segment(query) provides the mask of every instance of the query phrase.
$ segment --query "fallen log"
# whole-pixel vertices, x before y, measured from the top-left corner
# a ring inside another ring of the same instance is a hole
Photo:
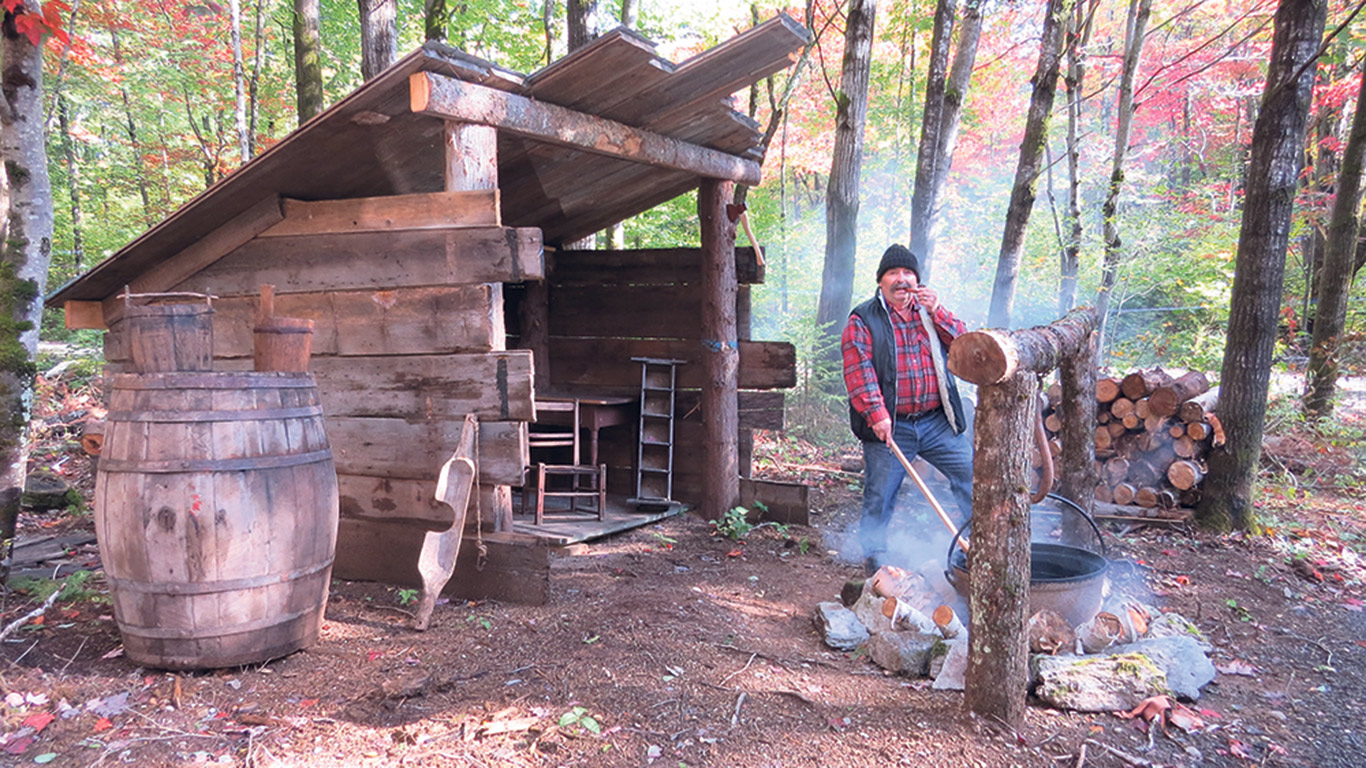
[[[1119,396],[1121,392],[1120,385],[1120,380],[1113,378],[1101,378],[1096,380],[1096,398],[1098,402],[1103,404],[1111,402]]]
[[[1203,478],[1204,472],[1196,462],[1186,460],[1180,460],[1172,463],[1168,468],[1166,476],[1171,485],[1181,491],[1192,490]]]
[[[1121,383],[1121,391],[1125,397],[1136,400],[1149,395],[1158,388],[1170,385],[1173,377],[1160,368],[1154,368],[1146,371],[1135,371],[1124,377]]]
[[[1073,652],[1076,642],[1076,634],[1064,617],[1054,611],[1044,609],[1034,613],[1027,622],[1026,633],[1031,653],[1053,654]]]
[[[1207,413],[1215,412],[1219,393],[1219,387],[1212,387],[1204,393],[1197,395],[1182,403],[1178,410],[1178,418],[1187,423],[1193,423],[1203,421]]]

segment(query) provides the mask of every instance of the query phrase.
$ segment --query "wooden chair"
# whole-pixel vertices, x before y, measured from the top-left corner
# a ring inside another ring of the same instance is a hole
[[[535,499],[534,524],[541,525],[546,517],[545,501],[547,497],[568,499],[570,519],[583,513],[594,514],[598,521],[605,520],[607,474],[605,464],[594,465],[582,463],[580,405],[577,399],[535,401],[537,414],[561,412],[569,414],[568,427],[539,423],[528,435],[528,446],[532,460],[522,494],[523,513],[530,507],[533,487]],[[556,478],[563,478],[567,481],[562,489],[551,489],[546,486]],[[596,501],[595,509],[579,509],[580,499]],[[564,463],[565,449],[568,449],[569,463]],[[538,454],[546,456],[548,460],[536,461]],[[551,509],[552,514],[562,511]]]

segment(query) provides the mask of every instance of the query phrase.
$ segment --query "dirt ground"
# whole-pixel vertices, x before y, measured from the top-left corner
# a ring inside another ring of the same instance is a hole
[[[319,644],[280,660],[246,668],[177,674],[139,668],[118,654],[120,640],[98,577],[74,602],[62,602],[0,644],[0,765],[56,765],[445,766],[1028,766],[1358,766],[1366,759],[1366,618],[1363,614],[1363,568],[1354,551],[1366,530],[1366,497],[1353,484],[1336,491],[1269,482],[1264,509],[1269,528],[1256,536],[1213,536],[1188,530],[1106,527],[1117,588],[1193,619],[1217,647],[1213,659],[1222,672],[1193,706],[1206,725],[1200,732],[1148,733],[1114,714],[1078,714],[1031,706],[1018,734],[964,714],[961,693],[929,690],[929,681],[886,675],[861,654],[824,648],[811,622],[812,609],[862,570],[839,556],[842,539],[857,517],[857,490],[839,460],[789,440],[763,440],[758,449],[767,472],[814,482],[812,528],[756,529],[739,542],[714,535],[709,525],[686,515],[589,545],[585,553],[555,558],[550,605],[535,607],[486,603],[441,604],[426,634],[407,629],[403,593],[383,585],[334,581]],[[23,515],[21,536],[90,527],[88,515]],[[0,603],[0,623],[9,624],[37,604],[34,594],[11,594]]]

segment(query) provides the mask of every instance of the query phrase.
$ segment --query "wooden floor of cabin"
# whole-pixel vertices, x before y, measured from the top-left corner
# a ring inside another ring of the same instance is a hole
[[[589,541],[647,525],[683,512],[682,503],[672,502],[666,507],[653,506],[639,509],[628,503],[628,497],[608,495],[604,520],[599,521],[595,513],[580,511],[572,514],[568,512],[568,501],[561,499],[548,499],[542,525],[535,525],[533,513],[522,514],[522,501],[519,494],[514,493],[513,503],[514,515],[513,532],[534,536],[551,546],[563,546]]]

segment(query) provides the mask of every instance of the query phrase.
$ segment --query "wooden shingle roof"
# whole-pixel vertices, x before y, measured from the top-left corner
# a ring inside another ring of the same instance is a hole
[[[445,46],[431,43],[413,52],[190,201],[109,258],[53,293],[47,303],[57,306],[68,300],[102,300],[138,276],[253,208],[280,199],[327,200],[442,191],[444,183],[444,120],[414,110],[409,78],[427,72],[438,84],[449,79],[565,108],[683,146],[731,160],[757,174],[761,136],[757,123],[732,109],[729,96],[793,64],[807,39],[807,31],[787,16],[780,15],[678,65],[660,58],[649,40],[620,28],[527,77]],[[622,155],[500,127],[498,137],[498,171],[503,225],[540,228],[547,245],[575,241],[697,187],[699,173],[665,165],[643,163]]]

